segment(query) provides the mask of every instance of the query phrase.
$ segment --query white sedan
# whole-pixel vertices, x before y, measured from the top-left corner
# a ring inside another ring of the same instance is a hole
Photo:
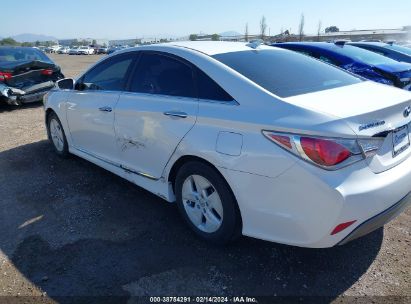
[[[49,137],[57,154],[64,157],[71,153],[90,161],[144,188],[169,202],[176,202],[180,212],[190,228],[201,237],[212,242],[225,243],[244,235],[271,241],[305,247],[329,247],[355,239],[380,227],[400,213],[411,202],[411,152],[409,134],[410,129],[411,93],[361,79],[322,62],[291,51],[255,44],[224,42],[182,42],[126,49],[104,58],[77,79],[60,80],[57,88],[45,97],[46,123]]]
[[[91,55],[95,53],[95,52],[94,48],[92,48],[88,46],[82,46],[77,49],[77,54],[80,55]]]

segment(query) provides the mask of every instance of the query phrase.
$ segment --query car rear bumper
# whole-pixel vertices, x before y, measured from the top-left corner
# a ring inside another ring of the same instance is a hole
[[[231,187],[239,205],[243,223],[243,234],[249,236],[265,240],[303,247],[319,248],[332,247],[339,244],[344,244],[354,239],[364,235],[380,227],[392,219],[408,206],[411,199],[411,156],[408,159],[390,170],[377,174],[371,171],[366,162],[362,161],[337,171],[326,171],[302,161],[300,161],[277,177],[271,178],[243,172],[219,168]],[[331,234],[339,224],[355,221],[352,225],[336,234]]]
[[[369,219],[358,226],[347,236],[340,242],[339,241],[338,245],[343,245],[351,241],[366,235],[385,225],[387,223],[392,220],[405,210],[411,203],[411,191],[403,198],[398,202],[386,210],[375,216]]]
[[[54,87],[54,81],[48,81],[41,83],[37,84],[27,87],[21,89],[17,89],[12,87],[6,88],[2,91],[2,96],[6,102],[11,105],[17,105],[23,103],[28,103],[40,101],[46,93]]]

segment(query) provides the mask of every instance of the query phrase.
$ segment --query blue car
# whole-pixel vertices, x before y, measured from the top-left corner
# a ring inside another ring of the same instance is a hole
[[[358,75],[370,80],[381,83],[394,86],[411,91],[411,64],[402,62],[398,62],[394,60],[361,48],[341,42],[330,43],[326,42],[292,42],[288,43],[276,43],[271,46],[292,50],[311,56],[328,63],[339,67],[350,72]]]
[[[411,48],[406,47],[398,45],[392,43],[372,42],[353,42],[348,44],[377,53],[397,61],[411,63]]]

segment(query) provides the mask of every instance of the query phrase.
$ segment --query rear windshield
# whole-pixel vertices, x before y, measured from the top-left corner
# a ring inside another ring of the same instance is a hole
[[[335,46],[332,50],[343,55],[347,56],[370,65],[389,64],[398,63],[394,60],[379,54],[358,47],[347,45],[344,46]]]
[[[35,60],[40,61],[51,62],[51,61],[45,54],[38,50],[33,48],[0,48],[0,62],[5,62],[24,61],[28,61],[26,60],[33,61]]]
[[[294,52],[286,50],[275,50],[263,49],[265,50],[235,52],[219,54],[212,56],[214,58],[228,66],[277,96],[286,97],[341,87],[361,82],[362,80],[344,71],[310,57]]]
[[[406,54],[411,56],[411,48],[406,47],[397,45],[393,44],[395,45],[389,45],[385,46],[386,48],[395,50],[396,51]]]

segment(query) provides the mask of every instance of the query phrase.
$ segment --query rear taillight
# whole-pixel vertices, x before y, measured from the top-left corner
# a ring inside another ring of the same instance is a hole
[[[300,143],[302,148],[306,156],[307,156],[314,162],[320,165],[325,166],[333,166],[338,164],[344,161],[352,155],[352,152],[341,144],[331,140],[308,137],[300,137]]]
[[[12,78],[12,73],[6,72],[0,72],[0,81],[5,81],[11,78]]]
[[[302,135],[267,131],[263,131],[264,135],[273,142],[290,152],[303,159],[316,165],[328,170],[336,170],[366,158],[374,156],[383,143],[384,138],[356,139],[330,138]]]
[[[42,76],[43,75],[45,75],[49,76],[53,74],[53,70],[51,69],[45,69],[41,71]]]

